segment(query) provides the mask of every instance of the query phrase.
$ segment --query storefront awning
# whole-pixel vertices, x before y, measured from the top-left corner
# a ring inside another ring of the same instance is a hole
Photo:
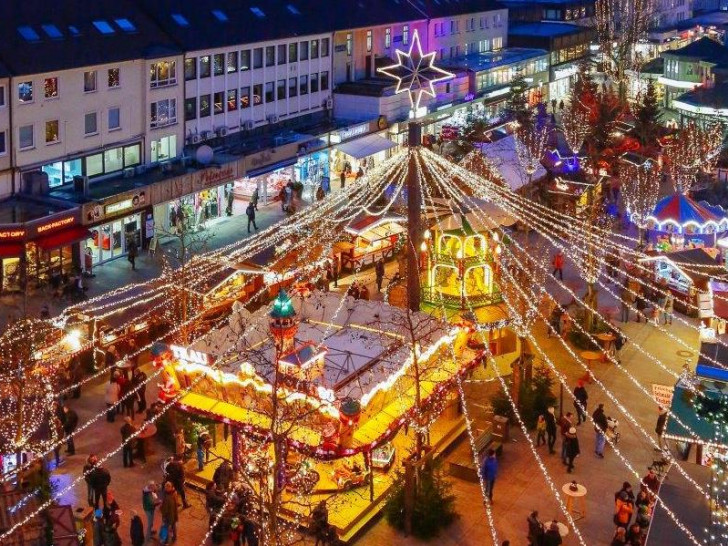
[[[91,237],[91,233],[85,228],[80,226],[76,226],[35,240],[35,244],[42,249],[47,251],[72,244],[80,240],[86,239]]]
[[[361,159],[392,148],[397,145],[390,140],[376,134],[372,134],[358,139],[341,144],[336,146],[336,149],[356,159]]]
[[[17,257],[21,256],[24,250],[24,245],[21,243],[0,243],[0,258]]]

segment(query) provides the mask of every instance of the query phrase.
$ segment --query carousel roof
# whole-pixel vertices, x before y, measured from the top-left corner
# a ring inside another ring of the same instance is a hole
[[[692,224],[703,225],[709,222],[717,223],[726,218],[725,213],[720,213],[717,207],[707,207],[695,201],[686,195],[681,193],[677,193],[666,197],[658,202],[650,218],[660,223],[671,221],[681,226]]]

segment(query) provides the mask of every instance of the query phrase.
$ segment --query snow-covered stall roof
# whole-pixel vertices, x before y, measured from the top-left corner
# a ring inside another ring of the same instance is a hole
[[[513,191],[515,191],[529,183],[529,176],[519,160],[515,140],[512,134],[501,139],[491,143],[482,143],[480,146],[481,151],[494,165],[500,172],[506,182]],[[531,177],[531,180],[537,180],[546,175],[546,169],[539,163],[536,170]]]

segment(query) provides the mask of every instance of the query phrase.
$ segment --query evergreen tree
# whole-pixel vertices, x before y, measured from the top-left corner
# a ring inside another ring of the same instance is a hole
[[[637,103],[635,111],[635,133],[641,144],[645,155],[650,155],[656,150],[657,144],[657,140],[660,134],[661,114],[654,81],[651,77],[648,81],[646,89],[640,96]]]
[[[528,93],[529,86],[521,69],[518,69],[510,84],[510,96],[505,106],[505,110],[508,121],[516,122],[523,127],[529,127],[532,122],[532,113],[529,108]]]

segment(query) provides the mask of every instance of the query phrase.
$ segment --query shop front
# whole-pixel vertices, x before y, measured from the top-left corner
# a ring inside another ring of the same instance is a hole
[[[83,206],[83,221],[88,230],[88,236],[85,241],[83,250],[84,256],[83,262],[85,270],[90,273],[90,269],[96,265],[127,255],[132,242],[138,250],[147,246],[147,242],[150,236],[147,228],[149,212],[147,192],[143,190],[112,197],[100,203],[90,203]]]
[[[50,214],[43,218],[23,223],[0,225],[0,292],[4,293],[19,292],[45,286],[50,284],[57,288],[63,280],[80,271],[81,258],[80,243],[88,235],[88,231],[79,224],[79,209]]]

